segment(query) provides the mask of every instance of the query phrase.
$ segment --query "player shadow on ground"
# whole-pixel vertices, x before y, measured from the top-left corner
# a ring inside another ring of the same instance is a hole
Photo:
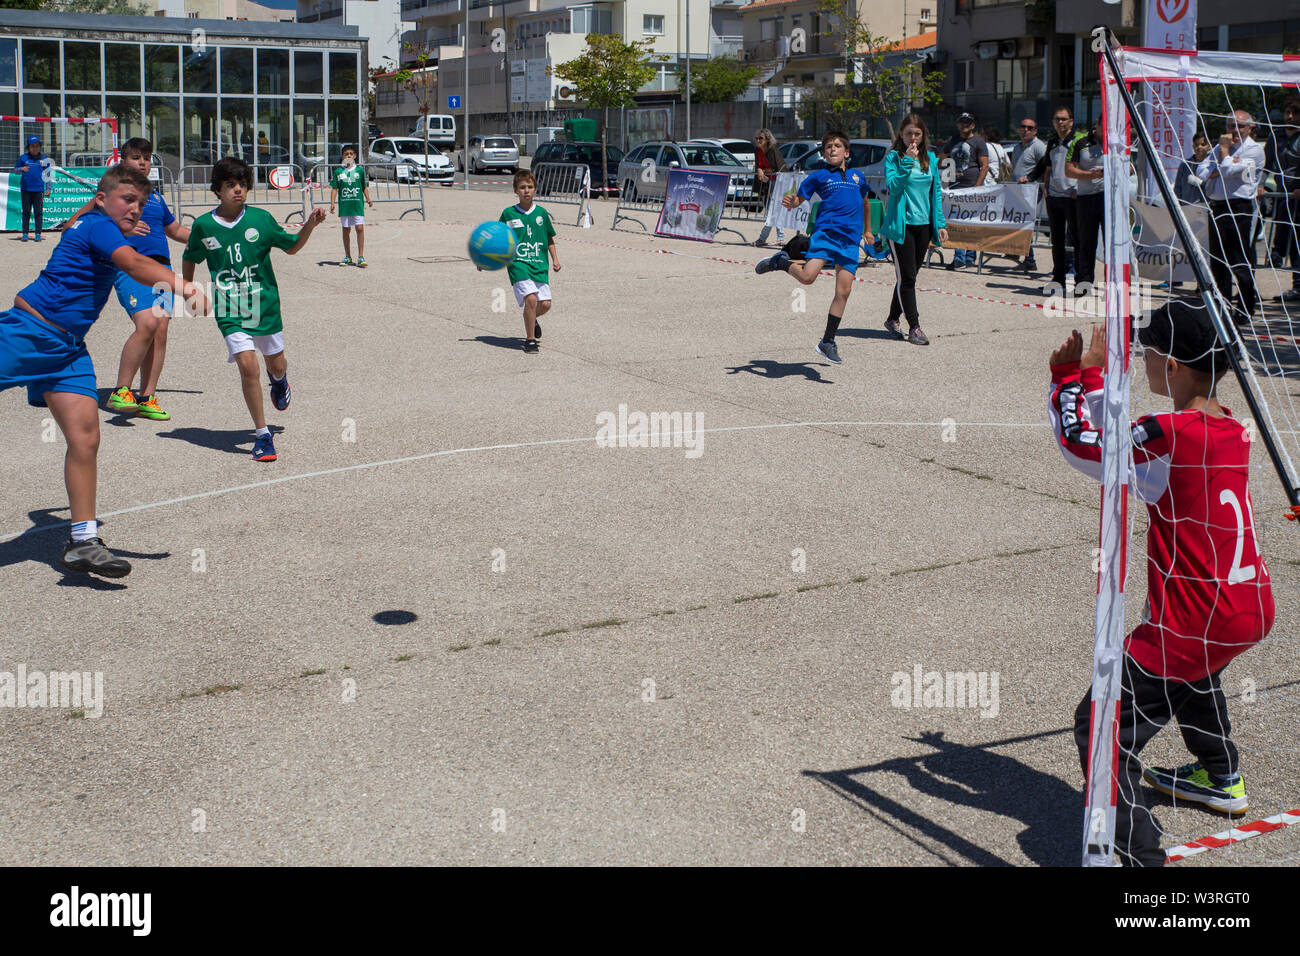
[[[837,333],[837,338],[875,339],[903,343],[903,339],[883,328],[873,329],[840,328]]]
[[[1016,865],[975,842],[975,832],[961,833],[911,808],[909,794],[899,783],[910,785],[912,791],[953,804],[1018,820],[1027,825],[1015,838],[1026,856],[1036,864],[1050,866],[1078,865],[1080,849],[1071,838],[1082,831],[1082,791],[1013,758],[992,751],[993,747],[1069,733],[1068,728],[1003,741],[966,745],[944,740],[943,732],[927,733],[912,739],[936,748],[933,754],[891,759],[881,763],[828,772],[805,770],[804,775],[819,781],[948,863],[966,863],[984,866]],[[951,859],[916,838],[915,833],[949,849],[959,858]],[[865,774],[886,774],[876,782],[877,790],[860,779]]]
[[[509,337],[485,334],[470,338],[459,339],[463,342],[475,342],[513,351],[519,351],[524,343],[523,336]]]
[[[133,411],[117,411],[107,407],[107,400],[116,389],[112,387],[102,387],[97,389],[99,410],[104,414],[101,422],[116,427],[133,427],[136,421],[149,421],[142,418]],[[159,387],[158,394],[179,394],[200,395],[204,393],[200,390],[166,389]]]
[[[27,515],[33,526],[14,538],[0,543],[0,569],[27,561],[48,565],[62,577],[56,584],[62,587],[74,587],[104,591],[115,591],[127,589],[125,584],[77,572],[70,572],[62,566],[61,561],[64,545],[68,537],[66,518],[59,517],[56,513],[68,511],[66,507],[32,510]],[[130,560],[160,560],[170,557],[170,552],[155,553],[133,552],[109,545],[114,554]],[[55,529],[61,526],[64,530],[61,536]]]
[[[247,456],[251,454],[256,437],[250,428],[219,430],[190,426],[156,432],[158,437],[176,439],[204,448]],[[268,426],[273,437],[284,431],[284,427],[277,425]]]
[[[833,384],[832,381],[822,378],[820,371],[810,362],[784,363],[771,360],[752,360],[747,364],[726,368],[726,374],[735,374],[746,372],[765,379],[778,379],[793,376],[802,376],[809,381],[824,384]]]

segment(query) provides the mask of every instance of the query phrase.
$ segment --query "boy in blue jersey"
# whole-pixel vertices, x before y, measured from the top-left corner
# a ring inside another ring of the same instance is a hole
[[[26,152],[20,155],[13,168],[21,174],[22,241],[28,241],[29,218],[34,212],[35,224],[35,241],[42,242],[43,202],[50,189],[49,178],[53,164],[52,159],[43,155],[40,138],[33,135],[26,139]]]
[[[108,409],[161,421],[169,420],[171,416],[158,405],[156,392],[165,354],[168,324],[174,305],[171,290],[149,288],[120,270],[114,280],[117,298],[136,327],[123,346],[115,388],[107,401]],[[190,230],[176,220],[161,193],[154,191],[149,195],[139,222],[126,241],[137,251],[170,269],[169,239],[183,243],[188,241]],[[137,169],[147,176],[151,169],[153,149],[150,140],[137,137],[128,140],[121,149],[122,162]],[[96,207],[93,199],[64,224],[66,229]],[[130,390],[137,370],[142,377],[138,396]]]
[[[97,185],[96,208],[64,231],[41,275],[16,295],[13,308],[0,315],[0,391],[26,385],[29,405],[49,408],[67,442],[64,472],[73,527],[61,561],[67,569],[120,578],[130,573],[130,564],[107,550],[99,536],[96,515],[97,454],[99,443],[98,394],[93,366],[83,340],[105,304],[118,269],[147,286],[169,285],[204,313],[208,307],[200,288],[177,277],[170,269],[132,249],[125,237],[134,230],[152,188],[145,175],[123,163],[109,170]]]
[[[820,198],[815,229],[811,235],[805,261],[799,265],[794,264],[786,252],[782,251],[756,264],[755,271],[760,274],[778,270],[787,272],[802,284],[811,285],[827,262],[835,265],[835,291],[824,334],[816,347],[818,353],[837,365],[842,361],[834,341],[853,283],[859,260],[859,247],[868,217],[869,186],[861,172],[848,170],[849,142],[847,135],[840,132],[829,132],[823,137],[822,146],[825,167],[812,172],[801,183],[795,195],[787,196],[781,201],[786,208],[794,208],[814,195]]]

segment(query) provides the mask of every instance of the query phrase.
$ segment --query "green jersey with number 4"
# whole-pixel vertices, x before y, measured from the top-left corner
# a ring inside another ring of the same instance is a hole
[[[297,236],[285,230],[269,212],[253,207],[246,207],[235,222],[226,222],[218,218],[215,210],[199,216],[194,223],[183,258],[188,262],[207,262],[212,282],[213,307],[222,336],[241,331],[251,335],[270,335],[283,330],[277,281],[269,259],[272,248],[289,249],[297,242]]]
[[[367,185],[365,170],[359,166],[354,166],[350,169],[341,166],[336,170],[331,181],[331,188],[338,191],[338,216],[343,217],[355,217],[364,215],[364,191]]]
[[[516,238],[516,258],[508,264],[508,275],[513,284],[529,278],[539,284],[549,284],[549,269],[548,246],[556,234],[549,212],[535,203],[525,212],[517,204],[505,209],[499,219],[513,230]]]

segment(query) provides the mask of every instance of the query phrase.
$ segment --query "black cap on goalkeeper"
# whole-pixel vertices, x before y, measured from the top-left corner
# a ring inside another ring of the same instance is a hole
[[[1228,369],[1227,353],[1221,345],[1205,307],[1174,300],[1151,312],[1149,321],[1138,329],[1138,339],[1143,346],[1173,358],[1180,363],[1196,370],[1217,376]]]

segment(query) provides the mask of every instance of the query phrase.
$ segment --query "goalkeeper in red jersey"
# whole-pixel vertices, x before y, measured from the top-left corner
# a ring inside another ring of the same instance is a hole
[[[1118,724],[1119,760],[1115,845],[1123,865],[1163,866],[1160,832],[1139,785],[1140,771],[1159,791],[1229,814],[1243,813],[1248,804],[1221,684],[1221,673],[1230,660],[1263,639],[1273,625],[1274,611],[1269,575],[1257,545],[1248,490],[1249,434],[1215,398],[1216,384],[1229,365],[1204,309],[1174,301],[1152,313],[1150,323],[1138,331],[1150,390],[1173,399],[1173,412],[1146,416],[1132,424],[1133,470],[1128,482],[1148,508],[1148,598],[1142,621],[1126,638]],[[1092,420],[1100,410],[1105,342],[1103,330],[1095,327],[1087,352],[1077,331],[1051,355],[1050,415],[1057,441],[1068,463],[1094,478],[1101,479],[1101,433]],[[1196,762],[1174,769],[1142,768],[1138,755],[1149,740],[1173,718]],[[1075,712],[1074,733],[1086,775],[1090,739],[1090,696],[1088,692]]]

